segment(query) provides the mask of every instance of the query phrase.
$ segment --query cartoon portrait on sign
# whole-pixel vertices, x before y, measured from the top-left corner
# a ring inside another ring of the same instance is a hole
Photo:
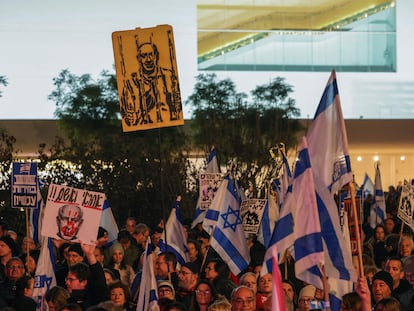
[[[58,214],[56,218],[58,230],[57,235],[61,238],[65,240],[73,240],[77,239],[77,235],[81,226],[83,222],[83,212],[81,208],[77,205],[70,205],[66,204],[61,206],[58,210]]]
[[[89,191],[60,185],[51,184],[49,187],[41,235],[73,242],[83,242],[87,244],[95,244],[97,238],[99,225],[104,203],[106,199],[105,194],[98,192]]]
[[[267,200],[263,199],[247,199],[242,201],[240,209],[241,216],[243,220],[243,225],[245,233],[250,233],[257,234],[259,230]]]
[[[200,208],[203,210],[207,210],[210,206],[219,187],[222,180],[222,177],[220,173],[202,173],[204,174],[200,174],[199,179],[200,191],[199,196],[200,194]]]
[[[112,35],[119,97],[122,120],[123,132],[179,125],[184,125],[181,99],[178,76],[172,27],[168,25],[162,25],[153,28],[149,28],[115,32]]]

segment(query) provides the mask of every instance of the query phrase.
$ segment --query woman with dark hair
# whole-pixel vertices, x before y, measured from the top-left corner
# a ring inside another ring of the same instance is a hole
[[[389,298],[385,298],[379,301],[378,302],[374,307],[374,311],[399,311],[401,310],[401,306],[399,301],[395,298],[391,297]]]
[[[286,307],[290,306],[291,305],[293,309],[291,310],[296,310],[297,304],[297,295],[293,282],[289,281],[291,280],[284,280],[283,279],[282,284],[286,302]]]
[[[126,262],[124,254],[124,250],[122,246],[119,242],[115,242],[110,249],[110,261],[108,267],[115,270],[119,271],[120,276],[120,280],[124,282],[126,285],[131,286],[135,277],[135,272],[132,267],[128,264]]]
[[[59,286],[55,286],[50,289],[46,293],[45,297],[49,310],[50,311],[54,311],[61,310],[62,307],[67,304],[68,300],[70,296],[69,292],[64,288]]]
[[[122,307],[124,311],[131,310],[132,310],[130,305],[131,303],[131,294],[130,289],[126,284],[119,280],[109,283],[108,287],[110,300],[116,304],[117,305]]]
[[[187,243],[189,252],[190,260],[192,262],[197,263],[201,268],[202,264],[203,258],[201,251],[201,244],[199,241],[192,239],[188,239]]]
[[[197,283],[192,299],[191,305],[190,306],[189,311],[207,311],[207,310],[209,306],[216,298],[216,291],[214,287],[209,281],[205,279],[200,279]]]
[[[228,279],[229,279],[230,275],[230,270],[228,266],[222,259],[218,258],[214,258],[209,260],[208,259],[205,269],[205,278],[215,285],[219,280]]]
[[[355,292],[351,292],[346,294],[342,297],[341,310],[342,311],[362,311],[362,301],[360,296]]]

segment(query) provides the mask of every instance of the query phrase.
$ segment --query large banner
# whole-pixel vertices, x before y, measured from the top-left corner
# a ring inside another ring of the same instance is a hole
[[[106,197],[104,193],[89,191],[61,185],[51,184],[49,187],[41,234],[44,236],[75,242],[81,242],[92,245],[96,243],[101,214]]]
[[[38,199],[37,196],[38,193],[37,188],[37,163],[18,163],[14,162],[12,166],[12,208],[37,208]]]
[[[114,32],[112,36],[118,89],[122,119],[122,127],[125,132],[180,125],[184,124],[174,41],[172,27],[168,25],[161,25],[157,27]]]

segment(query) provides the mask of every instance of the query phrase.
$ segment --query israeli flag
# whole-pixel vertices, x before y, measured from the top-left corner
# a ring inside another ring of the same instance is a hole
[[[379,163],[376,164],[375,187],[374,192],[373,199],[370,212],[370,226],[374,229],[378,224],[382,224],[384,222],[386,215],[386,207],[383,189],[382,186],[381,174],[380,173]]]
[[[228,265],[232,273],[236,275],[245,270],[248,266],[250,262],[250,255],[243,227],[243,223],[240,212],[241,195],[238,189],[230,176],[226,176],[221,185],[226,185],[225,189],[220,186],[221,191],[220,206],[218,213],[217,222],[211,237],[210,245]]]
[[[108,231],[108,245],[112,245],[117,239],[119,230],[118,226],[111,209],[107,200],[105,200],[103,205],[103,209],[101,215],[100,223],[99,225]]]
[[[145,255],[143,265],[139,294],[136,310],[139,311],[159,311],[158,301],[157,284],[154,269],[154,254],[152,250],[150,237],[148,237],[146,245]]]
[[[163,232],[162,237],[158,244],[161,252],[169,251],[173,252],[176,256],[178,263],[181,265],[191,260],[190,259],[186,237],[181,215],[179,207],[179,203],[181,198],[179,197],[171,211]]]

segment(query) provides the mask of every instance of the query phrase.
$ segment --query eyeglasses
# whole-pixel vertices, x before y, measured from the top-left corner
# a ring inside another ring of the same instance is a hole
[[[178,272],[178,274],[184,275],[193,274],[195,273],[190,272],[186,272],[181,270],[181,271]]]
[[[199,289],[195,290],[196,294],[204,295],[208,295],[212,292],[209,290],[197,290]]]
[[[12,270],[24,269],[24,266],[18,265],[20,266],[8,266],[7,269]]]
[[[74,282],[75,281],[80,279],[72,278],[67,277],[66,279],[65,277],[65,281],[69,282],[70,283]]]
[[[311,301],[311,299],[309,298],[302,298],[304,299],[299,299],[299,303],[304,303],[302,304],[306,303],[310,303]]]
[[[247,304],[251,304],[256,300],[253,298],[248,298],[245,300],[244,300],[240,298],[236,298],[235,300],[234,298],[234,302],[239,305],[242,304],[246,303]]]

